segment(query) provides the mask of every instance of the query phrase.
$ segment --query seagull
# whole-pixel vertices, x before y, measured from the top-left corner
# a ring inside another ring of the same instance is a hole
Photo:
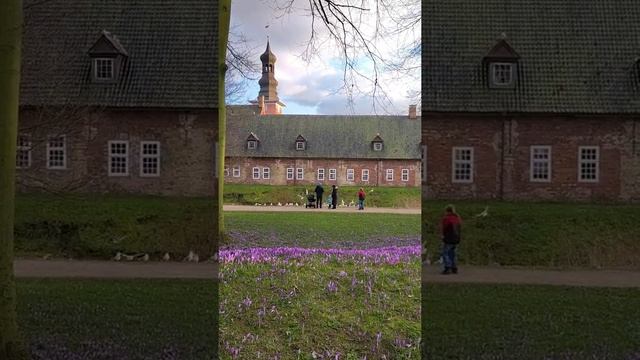
[[[486,206],[484,210],[480,213],[474,216],[477,217],[487,217],[488,215],[489,206]]]
[[[296,202],[295,205],[296,207],[300,205]]]
[[[282,203],[278,202],[277,205],[278,206],[282,206]]]
[[[116,261],[120,261],[122,257],[122,254],[120,252],[116,252],[118,253],[114,256],[113,260]]]
[[[163,257],[164,262],[165,261],[169,261],[170,260],[170,256],[169,253],[165,253]]]
[[[130,255],[123,254],[126,260],[128,261],[132,261],[134,260],[134,256]]]
[[[146,261],[145,262],[149,261],[149,256],[148,254],[144,254],[143,258],[142,256],[142,261]]]

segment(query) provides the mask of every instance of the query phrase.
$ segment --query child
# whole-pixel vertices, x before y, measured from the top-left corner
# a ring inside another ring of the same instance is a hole
[[[457,274],[458,271],[456,261],[456,248],[460,241],[461,225],[461,220],[458,214],[456,213],[453,205],[447,205],[445,209],[445,214],[442,220],[442,235],[443,247],[442,256],[444,264],[444,269],[441,274],[448,274],[450,273]]]

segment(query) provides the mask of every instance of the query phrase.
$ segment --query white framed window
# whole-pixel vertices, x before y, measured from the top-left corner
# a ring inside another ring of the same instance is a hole
[[[265,179],[270,179],[270,168],[266,167],[265,166],[262,170],[262,178]]]
[[[230,175],[230,170],[228,166],[224,166],[224,175],[225,177],[229,177]]]
[[[142,141],[140,149],[140,177],[155,177],[160,176],[160,142],[156,141]]]
[[[599,182],[599,146],[580,146],[579,149],[579,155],[578,178],[580,182]]]
[[[293,180],[294,178],[294,168],[287,168],[286,173],[286,179],[289,180]]]
[[[422,145],[422,159],[421,167],[422,183],[426,183],[427,181],[427,145]]]
[[[49,136],[47,143],[47,169],[66,169],[67,164],[66,153],[66,138],[65,134],[60,136]]]
[[[551,146],[530,146],[530,182],[551,182]]]
[[[336,180],[337,178],[337,170],[335,169],[329,169],[329,180]]]
[[[94,61],[94,74],[96,80],[112,80],[114,77],[114,63],[112,58],[95,58]]]
[[[257,147],[257,141],[255,140],[248,140],[247,143],[247,148],[250,149],[256,149]]]
[[[503,87],[507,87],[513,85],[514,79],[514,69],[515,67],[513,63],[495,62],[497,63],[491,63],[490,69],[491,73],[491,77],[492,85],[497,86]]]
[[[109,161],[108,168],[108,176],[126,176],[129,174],[128,159],[129,141],[109,141],[108,144]]]
[[[324,168],[321,168],[317,169],[317,180],[320,181],[324,181],[325,179],[325,170]]]
[[[234,166],[232,172],[232,176],[236,178],[239,178],[241,175],[240,166]]]
[[[472,147],[454,147],[452,153],[452,182],[457,183],[473,183],[473,161],[474,155]]]
[[[374,141],[373,146],[374,151],[382,151],[383,149],[383,143],[381,142],[375,142]]]
[[[369,180],[369,169],[362,169],[361,174],[361,180],[364,182],[368,182]]]
[[[30,136],[25,134],[19,134],[17,143],[16,164],[16,168],[23,169],[31,167],[31,158],[32,144]]]
[[[354,173],[354,169],[347,169],[346,178],[347,181],[354,181],[355,177]]]
[[[260,179],[261,172],[259,167],[254,167],[253,170],[253,179]]]
[[[401,170],[401,181],[406,182],[410,181],[409,180],[409,169],[404,168],[404,169]]]
[[[296,141],[296,150],[305,150],[306,146],[305,142],[303,141]]]
[[[386,180],[389,181],[393,181],[394,177],[394,170],[392,169],[386,169]]]
[[[304,178],[304,168],[296,168],[296,180],[303,180]]]

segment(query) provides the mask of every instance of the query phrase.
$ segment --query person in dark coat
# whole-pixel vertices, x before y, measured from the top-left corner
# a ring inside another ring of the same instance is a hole
[[[461,235],[461,219],[458,214],[457,214],[453,205],[447,205],[445,209],[445,214],[441,222],[443,247],[442,255],[444,266],[443,274],[447,274],[451,273],[456,274],[458,270],[456,262],[456,246],[460,243]]]
[[[322,201],[324,190],[321,184],[322,183],[318,183],[315,189],[316,198],[317,198],[316,204],[316,208],[322,208]]]
[[[331,194],[332,200],[332,209],[336,209],[337,204],[338,200],[337,187],[336,185],[332,185],[332,190]]]

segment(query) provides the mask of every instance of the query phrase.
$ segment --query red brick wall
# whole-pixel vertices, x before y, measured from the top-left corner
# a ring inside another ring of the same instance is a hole
[[[50,122],[37,110],[22,109],[20,123],[21,133],[29,133],[33,139],[32,166],[28,169],[18,169],[17,174],[17,184],[20,191],[56,190],[66,191],[132,193],[156,194],[182,196],[213,196],[217,191],[214,164],[214,150],[217,133],[217,115],[215,111],[189,113],[165,111],[102,111],[83,114],[76,120]],[[129,175],[120,177],[108,176],[108,142],[112,140],[125,140],[129,142]],[[67,139],[67,168],[63,170],[46,170],[46,137],[51,134],[65,134]],[[140,177],[140,141],[160,141],[160,177]]]
[[[325,168],[325,179],[322,184],[381,186],[420,186],[420,160],[359,160],[315,159],[288,159],[266,158],[235,158],[231,157],[226,159],[225,165],[229,170],[229,176],[224,177],[226,183],[260,184],[279,185],[312,184],[317,183],[317,168]],[[271,174],[269,180],[261,179],[255,181],[252,177],[252,167],[269,167]],[[294,172],[294,180],[287,180],[286,173],[288,167],[304,169],[304,180],[295,180],[295,169]],[[363,183],[361,179],[362,169],[369,169],[369,181]],[[337,177],[335,181],[329,181],[329,168],[335,168],[337,172]],[[401,181],[401,169],[409,169],[409,181]],[[346,181],[347,169],[354,169],[354,181]],[[386,169],[394,169],[393,181],[386,181]],[[239,166],[241,170],[240,177],[233,177],[233,166]]]
[[[640,201],[640,152],[638,148],[639,134],[637,120],[628,117],[606,116],[578,116],[574,117],[542,115],[510,116],[492,115],[442,114],[426,114],[422,119],[422,142],[427,145],[427,180],[423,187],[423,194],[428,198],[476,198],[480,199],[499,198],[514,200]],[[469,146],[474,148],[474,182],[470,184],[458,184],[451,182],[452,150],[453,146]],[[530,149],[532,145],[552,145],[551,181],[547,183],[530,182]],[[600,146],[599,179],[597,183],[578,182],[578,146]]]

